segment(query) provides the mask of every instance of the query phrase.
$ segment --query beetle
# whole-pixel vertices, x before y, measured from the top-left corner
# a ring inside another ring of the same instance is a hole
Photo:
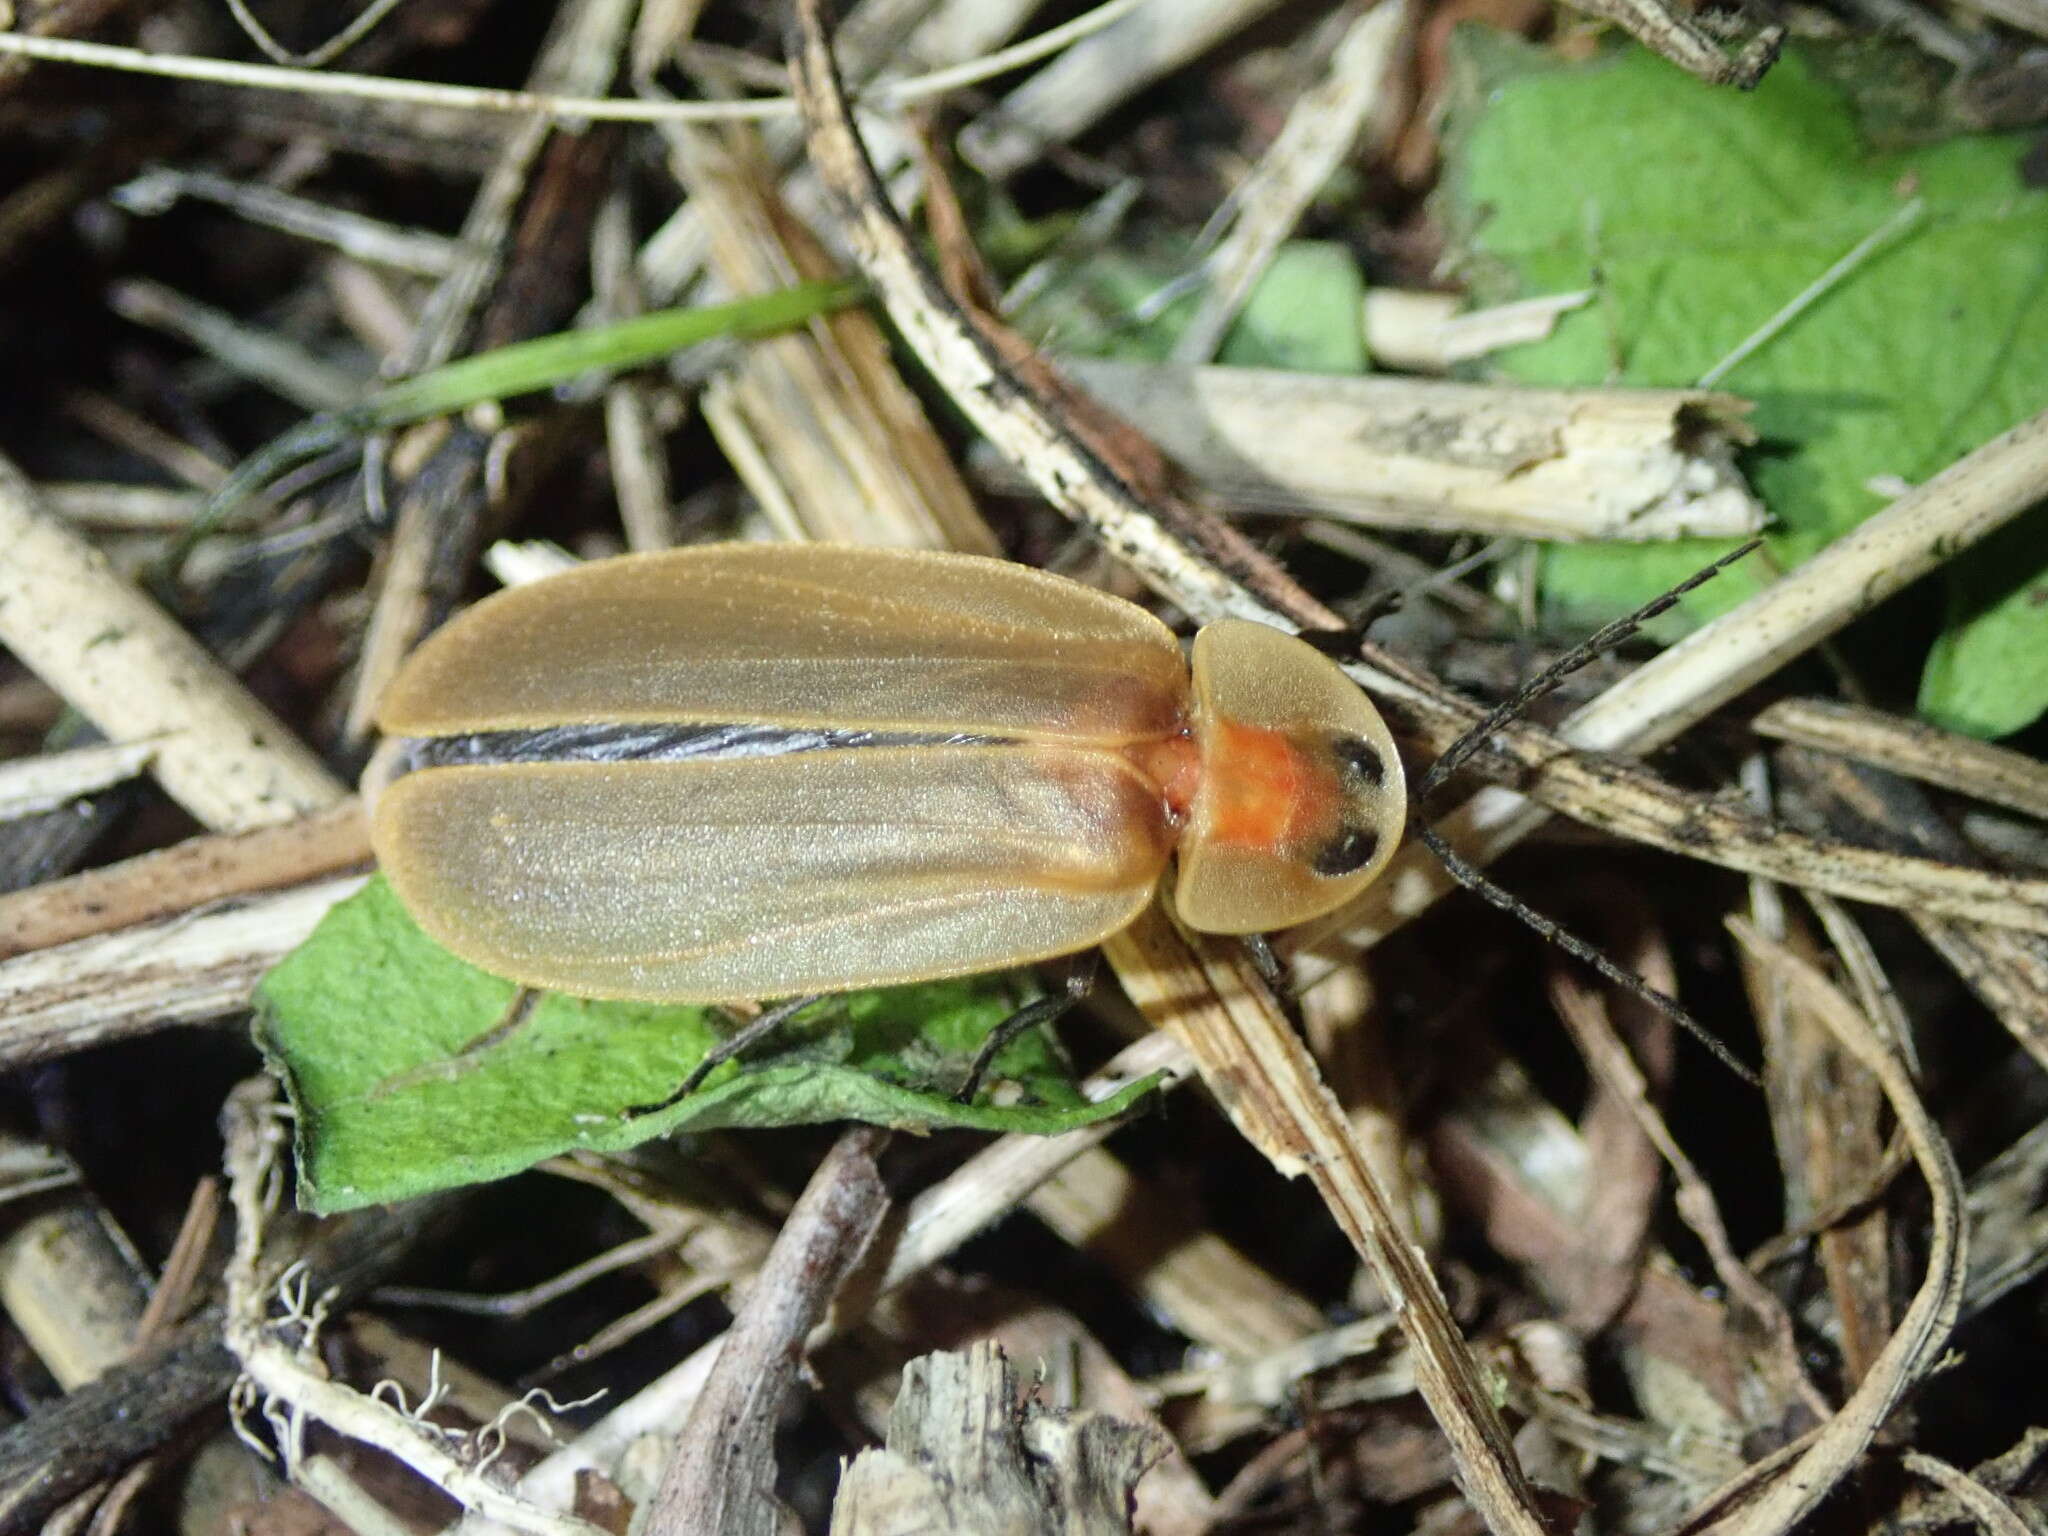
[[[607,559],[484,599],[429,637],[394,677],[378,713],[385,739],[366,777],[375,853],[401,900],[432,938],[483,969],[528,985],[593,997],[696,1003],[836,991],[993,970],[1088,948],[1134,921],[1174,862],[1173,905],[1192,929],[1238,935],[1291,926],[1330,912],[1372,882],[1396,850],[1407,804],[1401,761],[1379,711],[1328,657],[1280,629],[1228,618],[1200,629],[1185,660],[1174,633],[1142,607],[1047,572],[977,555],[840,546],[728,543]]]

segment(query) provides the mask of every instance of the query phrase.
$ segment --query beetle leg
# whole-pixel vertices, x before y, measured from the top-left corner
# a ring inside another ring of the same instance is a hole
[[[961,1087],[952,1097],[955,1103],[971,1105],[993,1063],[1009,1045],[1033,1028],[1053,1023],[1084,998],[1093,989],[1098,969],[1098,957],[1091,951],[1078,960],[1069,973],[1063,992],[1035,999],[1023,1005],[995,1027],[979,1049]]]
[[[1251,933],[1238,936],[1255,970],[1277,997],[1292,998],[1291,980],[1266,935],[1262,933]]]
[[[627,1114],[633,1119],[670,1108],[694,1092],[717,1066],[744,1053],[773,1034],[797,1014],[823,998],[827,994],[808,994],[784,1001],[768,1008],[708,1050],[672,1093],[659,1102],[628,1107]]]
[[[527,1024],[543,995],[535,989],[520,985],[505,1011],[495,1023],[463,1045],[453,1056],[458,1060],[481,1052],[516,1034]]]

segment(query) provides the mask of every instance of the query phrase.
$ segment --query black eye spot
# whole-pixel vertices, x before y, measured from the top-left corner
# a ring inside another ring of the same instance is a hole
[[[1338,736],[1332,742],[1332,753],[1347,772],[1374,786],[1385,783],[1386,766],[1379,750],[1364,738],[1353,736]]]
[[[1311,868],[1319,875],[1333,878],[1356,872],[1372,861],[1379,847],[1379,835],[1370,828],[1348,826],[1318,852]]]

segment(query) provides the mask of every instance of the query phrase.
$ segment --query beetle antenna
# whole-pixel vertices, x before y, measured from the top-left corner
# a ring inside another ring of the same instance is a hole
[[[1513,895],[1456,852],[1433,826],[1418,817],[1415,832],[1455,879],[1498,909],[1511,914],[1551,944],[1589,966],[1601,976],[1653,1006],[1690,1034],[1730,1071],[1753,1087],[1762,1087],[1761,1079],[1679,1002],[1610,957],[1606,953]]]
[[[1480,750],[1488,737],[1506,723],[1523,715],[1530,705],[1559,686],[1563,680],[1635,634],[1645,623],[1669,610],[1682,598],[1761,546],[1762,539],[1756,537],[1733,550],[1623,618],[1612,621],[1547,666],[1458,737],[1429,767],[1412,795],[1418,803],[1427,799],[1447,778]]]
[[[1652,1005],[1689,1033],[1729,1070],[1753,1087],[1762,1087],[1758,1076],[1674,998],[1656,988],[1597,948],[1519,899],[1454,850],[1422,813],[1425,801],[1505,723],[1520,716],[1535,701],[1556,688],[1568,676],[1638,631],[1644,623],[1668,610],[1681,598],[1757,548],[1763,541],[1754,538],[1625,617],[1609,623],[1541,671],[1462,734],[1426,771],[1413,794],[1415,832],[1454,878],[1495,907],[1514,916],[1547,941],[1589,966],[1604,978]]]

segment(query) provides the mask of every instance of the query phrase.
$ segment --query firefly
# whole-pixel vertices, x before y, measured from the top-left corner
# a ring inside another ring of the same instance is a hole
[[[846,990],[1006,968],[1091,947],[1136,919],[1171,868],[1174,909],[1196,931],[1238,935],[1288,927],[1331,912],[1375,879],[1397,848],[1407,803],[1401,763],[1379,711],[1330,659],[1292,635],[1249,621],[1221,619],[1196,633],[1188,656],[1166,625],[1137,605],[1028,566],[956,553],[734,542],[604,560],[484,599],[426,640],[392,681],[378,718],[386,739],[366,778],[377,858],[399,897],[429,935],[478,967],[523,984],[589,997],[704,1003]]]

